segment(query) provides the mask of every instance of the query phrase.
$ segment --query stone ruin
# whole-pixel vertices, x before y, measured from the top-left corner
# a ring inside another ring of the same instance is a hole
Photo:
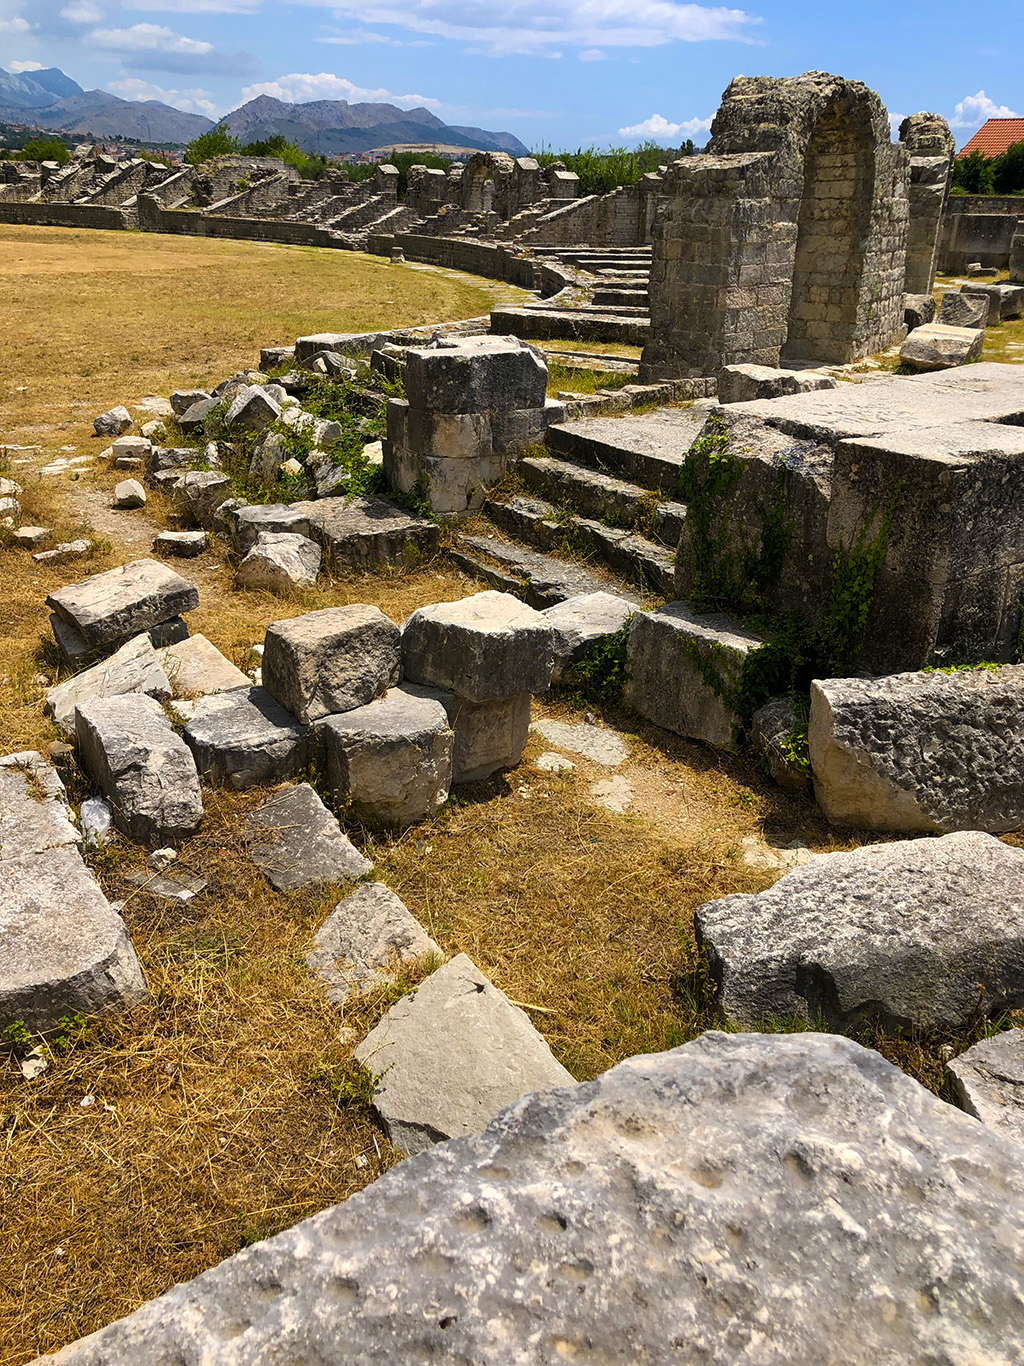
[[[356,570],[415,563],[439,551],[438,522],[402,506],[411,499],[450,522],[449,555],[487,587],[459,602],[421,606],[400,626],[366,605],[281,616],[249,678],[185,624],[198,590],[164,563],[146,559],[52,593],[54,640],[79,671],[47,696],[47,711],[76,745],[98,802],[75,823],[57,774],[38,754],[0,759],[0,864],[16,894],[0,910],[0,1012],[46,1027],[65,1010],[129,1006],[146,988],[124,925],[91,878],[78,846],[105,819],[150,848],[185,839],[203,820],[201,777],[237,788],[276,786],[249,820],[250,857],[282,892],[318,881],[355,883],[319,929],[308,962],[338,1002],[422,959],[434,969],[359,1045],[380,1122],[409,1160],[349,1201],[239,1255],[48,1360],[90,1366],[175,1360],[372,1362],[423,1357],[550,1362],[570,1356],[673,1362],[688,1353],[726,1362],[1014,1361],[1023,1351],[1024,1184],[1019,1174],[1024,1052],[1020,1030],[998,1034],[950,1061],[963,1115],[871,1052],[832,1033],[758,1034],[764,1023],[799,1017],[839,1034],[869,1026],[950,1036],[1024,1005],[1024,853],[994,837],[1024,825],[1024,665],[1019,660],[1024,591],[1024,369],[928,361],[922,374],[859,373],[848,363],[936,325],[918,316],[933,284],[951,144],[941,119],[914,115],[893,144],[879,98],[859,84],[813,72],[793,80],[739,78],[728,88],[708,152],[669,167],[655,218],[647,385],[593,398],[548,397],[545,353],[487,321],[399,333],[313,335],[263,352],[260,371],[171,397],[168,413],[198,444],[169,448],[119,408],[96,419],[115,466],[170,491],[187,536],[222,536],[237,557],[239,582],[289,594],[331,562]],[[455,785],[516,768],[528,738],[532,699],[610,646],[625,652],[625,705],[654,726],[723,751],[754,750],[778,782],[815,799],[835,826],[923,836],[812,857],[761,894],[728,896],[696,909],[695,929],[717,1008],[733,1028],[576,1085],[527,1018],[463,954],[449,960],[345,836],[346,812],[408,828],[435,812]],[[351,497],[330,460],[331,426],[301,408],[314,378],[397,382],[378,463],[391,493]],[[473,216],[528,213],[542,187],[530,166],[483,155],[459,176],[412,178],[418,203]],[[1020,306],[1006,285],[950,291],[938,327],[979,353],[986,321]],[[268,496],[299,478],[304,498],[245,503],[221,465],[243,433]],[[313,434],[314,449],[291,470],[279,438],[294,425]],[[832,644],[805,678],[784,654],[815,638]],[[179,897],[196,894],[159,860],[148,876]],[[66,889],[59,927],[47,914],[55,862]],[[326,777],[326,803],[305,779],[311,763]]]

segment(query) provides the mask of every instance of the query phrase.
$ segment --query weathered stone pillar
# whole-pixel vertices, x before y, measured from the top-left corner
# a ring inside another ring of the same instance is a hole
[[[900,139],[910,154],[909,219],[905,282],[905,292],[909,294],[929,294],[933,289],[943,212],[948,194],[955,143],[946,121],[939,115],[922,112],[909,117],[900,125]]]
[[[1024,284],[1024,219],[1020,219],[1017,224],[1011,245],[1009,282],[1019,284]]]
[[[544,437],[547,365],[539,353],[518,338],[485,336],[407,350],[405,376],[406,398],[388,402],[387,435],[383,448],[385,473],[391,487],[403,493],[419,492],[435,512],[458,513],[481,507],[488,486],[503,478],[510,458]]]

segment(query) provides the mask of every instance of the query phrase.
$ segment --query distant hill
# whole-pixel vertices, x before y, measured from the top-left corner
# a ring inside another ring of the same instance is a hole
[[[441,143],[525,156],[528,149],[513,134],[468,127],[450,127],[424,107],[404,111],[393,104],[321,100],[293,105],[262,94],[225,117],[228,130],[243,142],[261,141],[280,134],[307,151],[331,155],[363,152],[399,144]],[[185,144],[214,126],[209,118],[181,111],[158,101],[129,101],[100,90],[86,91],[58,68],[16,75],[0,70],[0,121],[27,123],[85,138],[122,137],[148,144]]]

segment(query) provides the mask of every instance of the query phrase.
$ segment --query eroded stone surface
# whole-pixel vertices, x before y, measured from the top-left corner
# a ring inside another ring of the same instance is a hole
[[[218,1366],[256,1366],[274,1354],[280,1366],[316,1361],[333,1366],[388,1366],[421,1360],[548,1365],[569,1358],[674,1366],[687,1355],[717,1366],[865,1366],[928,1360],[1008,1366],[1023,1354],[1024,1173],[1019,1147],[954,1110],[875,1053],[840,1037],[708,1034],[672,1052],[630,1059],[588,1085],[528,1097],[504,1113],[479,1137],[448,1143],[397,1167],[348,1201],[240,1254],[58,1355],[60,1366],[162,1366],[169,1361],[216,1360]]]
[[[233,664],[201,633],[159,650],[157,655],[175,697],[194,697],[248,687],[251,680]]]
[[[301,588],[315,586],[319,572],[322,554],[320,547],[308,537],[297,533],[262,533],[237,567],[236,582],[239,587],[282,594],[292,593]]]
[[[377,607],[359,604],[347,607],[331,608],[272,623],[266,632],[263,665],[264,686],[286,708],[305,723],[368,704],[398,680],[400,675],[399,630]]]
[[[889,1026],[953,1031],[965,1028],[975,1016],[1011,1009],[1024,1002],[1024,853],[980,832],[960,832],[943,837],[864,847],[850,852],[818,855],[761,894],[737,894],[699,907],[694,917],[698,943],[707,950],[718,1003],[730,1018],[751,1029],[770,1019],[823,1016],[831,1028],[849,1029],[876,1018]]]
[[[277,891],[290,891],[317,882],[342,882],[359,878],[372,871],[372,864],[359,852],[342,831],[338,822],[307,782],[275,794],[247,818],[250,830],[249,855]]]
[[[533,723],[533,729],[549,743],[569,752],[580,755],[604,767],[616,767],[628,758],[628,749],[625,742],[618,733],[610,729],[587,723],[569,724],[545,718]]]
[[[199,597],[197,588],[167,566],[151,559],[142,559],[93,576],[75,584],[60,588],[46,598],[47,606],[78,632],[91,648],[110,644],[130,634],[141,632],[198,607]]]
[[[511,595],[488,590],[454,603],[435,604],[416,610],[405,623],[402,633],[402,658],[405,675],[412,682],[449,690],[475,703],[488,702],[525,693],[541,693],[549,687],[553,663],[551,629],[543,616]]]
[[[307,746],[303,728],[262,686],[236,689],[203,697],[197,701],[171,704],[185,721],[184,739],[193,753],[199,772],[212,780],[240,790],[257,784],[279,782],[296,774],[307,760]]]
[[[76,706],[89,700],[139,692],[163,701],[171,697],[171,686],[148,634],[140,634],[129,641],[112,655],[48,691],[43,710],[67,733],[74,734]]]
[[[948,1063],[960,1104],[965,1111],[1008,1137],[1024,1143],[1024,1030],[1015,1028],[982,1040]]]
[[[399,968],[432,955],[441,961],[443,953],[393,892],[382,883],[364,883],[340,902],[317,933],[315,947],[308,956],[307,963],[329,986],[328,999],[339,1003],[385,981],[393,981]]]
[[[551,680],[554,685],[568,680],[574,666],[587,656],[598,643],[623,629],[637,609],[636,605],[611,593],[596,592],[572,597],[540,612],[551,628],[554,661]]]

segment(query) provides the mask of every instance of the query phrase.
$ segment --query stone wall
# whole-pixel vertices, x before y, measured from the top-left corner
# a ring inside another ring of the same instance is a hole
[[[433,237],[418,234],[403,233],[395,235],[388,234],[370,235],[365,248],[372,254],[388,256],[393,246],[401,247],[409,260],[439,265],[494,279],[504,280],[530,290],[540,288],[540,263],[516,254],[510,247],[464,238]]]
[[[58,203],[38,203],[8,202],[0,199],[0,222],[15,224],[122,230],[130,226],[129,216],[123,209],[101,206]]]
[[[139,195],[139,227],[144,231],[246,240],[275,242],[298,245],[336,247],[343,246],[327,231],[314,224],[272,219],[249,219],[237,217],[218,217],[195,210],[167,210],[148,194]]]
[[[607,195],[593,195],[571,201],[546,213],[522,233],[520,240],[532,246],[560,246],[586,244],[590,246],[631,246],[644,245],[650,241],[650,231],[654,210],[654,197],[661,188],[661,177],[651,173],[634,185],[622,187]]]
[[[944,273],[961,274],[969,262],[977,262],[986,267],[1005,269],[1009,264],[1013,238],[1018,221],[1024,217],[1024,197],[974,196],[950,196],[945,205],[938,250],[938,269]]]

